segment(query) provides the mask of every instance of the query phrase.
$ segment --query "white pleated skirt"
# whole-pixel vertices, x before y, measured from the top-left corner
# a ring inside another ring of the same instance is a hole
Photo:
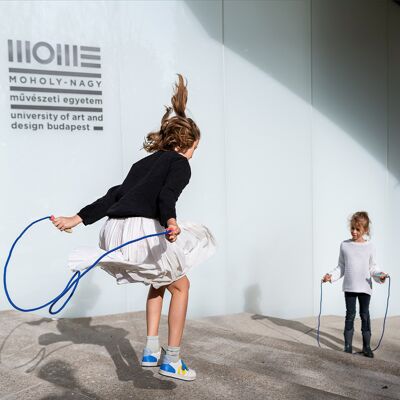
[[[171,283],[186,275],[191,268],[201,263],[213,255],[216,249],[216,241],[209,229],[202,225],[189,222],[179,221],[181,232],[176,241],[171,244],[164,235],[147,238],[123,247],[105,256],[97,265],[116,279],[117,284],[122,284],[140,282],[158,288]],[[103,254],[107,251],[129,241],[148,235],[165,231],[157,220],[143,217],[131,217],[129,218],[108,218],[100,230],[99,239],[99,247],[80,246],[70,253],[68,260],[68,267],[73,271],[82,271],[88,268]]]

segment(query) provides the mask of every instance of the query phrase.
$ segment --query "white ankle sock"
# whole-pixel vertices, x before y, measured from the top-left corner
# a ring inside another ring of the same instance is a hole
[[[159,339],[159,337],[157,336],[147,336],[147,340],[146,345],[145,347],[149,348],[153,353],[158,352],[160,348]]]
[[[166,352],[166,354],[171,361],[176,362],[179,360],[180,356],[180,347],[176,347],[168,346]]]

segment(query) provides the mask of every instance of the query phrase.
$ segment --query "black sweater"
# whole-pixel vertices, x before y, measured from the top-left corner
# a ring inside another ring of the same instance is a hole
[[[133,164],[127,176],[121,185],[114,186],[102,197],[81,209],[77,214],[81,217],[84,225],[92,224],[105,216],[116,218],[122,218],[138,216],[157,219],[163,227],[167,227],[167,219],[176,218],[175,204],[182,191],[189,182],[191,175],[191,169],[187,158],[174,151],[158,151]]]

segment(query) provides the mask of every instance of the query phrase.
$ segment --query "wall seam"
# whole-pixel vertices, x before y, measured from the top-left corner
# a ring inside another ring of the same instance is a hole
[[[227,146],[226,121],[226,71],[225,48],[225,19],[224,15],[225,13],[224,0],[221,0],[221,30],[222,52],[222,126],[224,141],[224,177],[225,191],[224,189],[225,196],[224,200],[225,206],[225,242],[226,246],[225,261],[225,270],[228,266],[229,245],[228,240],[229,236],[228,223],[229,219],[228,218],[228,182],[227,173],[228,169],[227,162]],[[225,313],[228,309],[229,301],[228,297],[226,292],[225,294]]]
[[[124,165],[125,157],[124,148],[125,150],[124,142],[124,138],[122,126],[122,108],[121,85],[121,63],[119,63],[118,68],[118,91],[119,113],[119,122],[120,120],[119,129],[121,149],[121,182],[124,178]],[[128,296],[128,287],[125,287],[124,295],[125,297],[125,311],[129,313]],[[121,60],[121,46],[116,46],[118,56],[118,60]],[[120,27],[121,25],[121,8],[119,8],[118,14],[118,18],[120,21]],[[119,43],[122,43],[121,36],[121,31],[120,29],[119,39]]]
[[[389,129],[390,120],[390,107],[389,84],[389,60],[390,56],[389,33],[389,0],[386,0],[386,5],[385,26],[386,30],[385,35],[386,33],[386,133],[387,137],[386,146],[386,167],[385,176],[386,180],[385,185],[385,197],[384,201],[385,213],[385,226],[388,227],[389,225],[389,214],[388,210],[389,206],[389,154],[390,128]],[[387,250],[389,247],[387,242],[384,246],[385,254],[387,254]],[[385,257],[385,261],[387,261],[389,257]]]
[[[310,124],[310,152],[311,160],[310,164],[311,182],[311,254],[312,276],[312,308],[313,316],[315,313],[315,298],[316,288],[314,287],[315,271],[315,253],[314,255],[315,245],[314,241],[315,235],[315,220],[314,199],[315,195],[314,190],[314,175],[313,170],[314,166],[313,131],[314,108],[313,87],[313,18],[312,14],[313,8],[313,0],[310,0],[310,59],[310,109],[311,113]]]

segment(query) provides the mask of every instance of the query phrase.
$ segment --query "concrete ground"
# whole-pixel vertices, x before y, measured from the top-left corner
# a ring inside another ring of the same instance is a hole
[[[135,399],[295,399],[400,399],[400,316],[388,319],[384,342],[373,359],[342,353],[343,317],[329,317],[322,318],[321,350],[317,347],[315,337],[316,318],[287,320],[246,313],[187,321],[182,354],[188,365],[197,371],[198,377],[195,382],[184,382],[162,377],[155,368],[141,369],[139,362],[145,336],[145,313],[140,312],[88,318],[54,320],[12,311],[2,311],[0,315],[0,400]],[[372,324],[375,341],[380,331],[382,320],[375,320]],[[160,335],[165,346],[167,318],[163,317]],[[355,335],[355,347],[361,348],[361,335]]]

